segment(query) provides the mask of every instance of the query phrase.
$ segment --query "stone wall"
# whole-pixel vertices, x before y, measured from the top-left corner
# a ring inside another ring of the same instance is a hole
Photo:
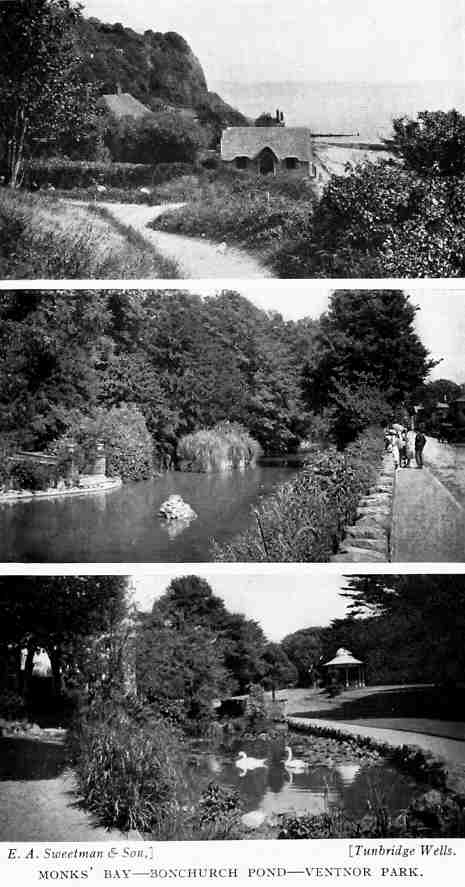
[[[389,562],[391,558],[390,541],[392,518],[392,507],[395,473],[395,469],[392,455],[386,452],[383,456],[381,467],[376,480],[366,495],[360,499],[357,510],[357,518],[354,524],[345,528],[345,536],[339,547],[338,553],[330,559],[336,562]]]

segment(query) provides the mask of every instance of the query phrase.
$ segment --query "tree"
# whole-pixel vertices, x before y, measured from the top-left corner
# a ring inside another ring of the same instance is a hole
[[[131,117],[115,118],[110,116],[104,135],[104,141],[111,154],[113,160],[117,161],[148,164],[182,162],[194,163],[199,149],[204,143],[204,136],[198,124],[190,120],[186,120],[179,114],[172,112],[163,112],[154,114],[150,113],[139,119]]]
[[[211,587],[204,579],[193,575],[176,578],[171,582],[165,594],[154,603],[153,613],[164,625],[179,631],[190,629],[196,631],[205,630],[210,632],[217,642],[216,649],[220,655],[222,664],[229,676],[229,689],[245,692],[250,684],[260,682],[266,671],[263,655],[266,643],[266,638],[261,628],[254,620],[250,620],[241,614],[230,613],[221,598],[213,594]]]
[[[22,648],[27,648],[28,654],[26,665],[26,686],[31,673],[34,655],[37,649],[44,648],[49,655],[57,694],[61,691],[63,675],[69,670],[79,670],[85,683],[100,680],[104,671],[107,679],[122,680],[120,649],[113,643],[121,623],[128,614],[126,599],[127,578],[114,576],[102,577],[77,576],[63,577],[5,577],[0,580],[0,602],[2,610],[0,642],[4,649],[8,647],[16,649],[19,667],[19,654]],[[95,647],[97,641],[103,642]]]
[[[254,126],[259,127],[281,126],[280,121],[274,116],[268,112],[264,112],[258,116],[254,122]]]
[[[268,643],[265,648],[263,654],[266,669],[263,682],[266,689],[271,689],[274,695],[275,690],[295,686],[298,679],[298,672],[296,667],[287,656],[285,650],[278,643]]]
[[[423,176],[462,176],[465,172],[465,116],[454,109],[447,112],[439,111],[424,111],[418,114],[416,120],[406,117],[397,118],[393,121],[394,137],[388,144],[403,160],[406,166]]]
[[[285,637],[281,642],[281,646],[289,659],[293,663],[297,670],[298,676],[298,685],[301,687],[312,685],[314,676],[322,655],[322,644],[321,639],[322,629],[318,627],[311,627],[299,630]]]
[[[144,627],[139,637],[137,647],[137,683],[139,692],[161,715],[186,724],[195,732],[200,732],[212,717],[214,700],[227,693],[229,688],[228,675],[225,669],[217,636],[206,627],[181,621],[176,626],[161,618],[160,612],[154,612]]]
[[[342,418],[347,407],[352,415],[357,413],[357,397],[361,389],[365,388],[364,401],[366,406],[371,408],[369,403],[382,392],[384,400],[393,407],[401,403],[425,378],[435,363],[429,357],[414,328],[415,307],[403,292],[386,290],[370,292],[340,290],[331,295],[328,313],[322,316],[313,352],[304,371],[304,380],[308,405],[317,410],[333,405],[339,406]]]
[[[465,629],[465,579],[463,575],[383,575],[348,576],[344,593],[351,601],[349,605],[349,619],[334,622],[324,638],[334,646],[352,646],[358,657],[365,660],[371,672],[380,675],[385,683],[395,680],[410,681],[432,681],[438,683],[445,681],[462,682],[465,665],[463,638]]]
[[[0,296],[0,420],[3,434],[22,446],[44,446],[64,432],[76,414],[88,414],[97,406],[99,394],[99,373],[109,349],[109,342],[105,335],[105,325],[108,320],[105,294],[95,293],[43,292],[31,291],[27,295],[5,291]]]
[[[19,0],[19,2],[2,3],[0,7],[0,146],[2,150],[2,171],[11,187],[16,187],[20,178],[22,165],[25,158],[32,156],[44,142],[53,142],[63,129],[75,133],[77,139],[88,118],[96,113],[93,90],[80,80],[77,74],[77,61],[74,48],[75,28],[80,16],[79,7],[68,0]]]

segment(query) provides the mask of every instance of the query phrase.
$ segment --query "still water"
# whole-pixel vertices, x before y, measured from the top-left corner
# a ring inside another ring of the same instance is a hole
[[[383,761],[365,762],[343,756],[339,759],[329,757],[313,764],[305,772],[294,772],[285,766],[283,742],[248,741],[242,740],[233,744],[230,749],[206,750],[199,757],[198,769],[200,777],[207,777],[223,786],[236,790],[239,794],[245,815],[245,823],[253,827],[278,814],[290,813],[318,815],[342,808],[348,817],[359,818],[368,812],[370,806],[384,806],[394,815],[405,809],[421,791],[415,782]],[[245,772],[238,767],[236,762],[239,750],[258,759],[265,759],[265,765]]]
[[[250,510],[260,497],[269,493],[280,483],[291,478],[297,469],[297,465],[267,464],[242,472],[236,471],[220,474],[205,474],[171,472],[149,481],[125,484],[119,490],[93,495],[0,505],[0,560],[4,562],[199,562],[211,560],[210,543],[213,536],[219,543],[229,541],[239,532],[246,528],[251,518]],[[191,505],[198,517],[189,524],[163,521],[158,514],[160,504],[172,494],[178,494]]]

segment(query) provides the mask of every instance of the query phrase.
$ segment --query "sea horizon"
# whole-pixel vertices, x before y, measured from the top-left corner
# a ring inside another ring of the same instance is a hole
[[[414,116],[424,110],[438,110],[447,111],[453,108],[465,114],[465,84],[461,81],[433,80],[392,81],[294,80],[260,81],[248,82],[228,79],[210,81],[210,89],[220,94],[223,99],[252,120],[263,112],[274,113],[277,108],[283,111],[286,123],[290,126],[308,126],[315,132],[337,132],[358,133],[360,137],[369,140],[389,137],[392,133],[392,120],[397,117]]]

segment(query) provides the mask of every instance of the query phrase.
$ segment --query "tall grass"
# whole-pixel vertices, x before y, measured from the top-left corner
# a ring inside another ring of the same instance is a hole
[[[245,561],[312,562],[326,562],[336,551],[345,531],[345,526],[352,523],[355,517],[358,500],[374,480],[382,452],[382,432],[371,428],[341,454],[332,446],[323,451],[316,448],[310,452],[303,468],[295,478],[279,486],[272,495],[263,499],[255,510],[251,525],[230,543],[223,544],[213,543],[211,559],[227,562]]]
[[[177,454],[179,466],[183,471],[215,472],[247,467],[253,465],[261,451],[259,444],[243,427],[234,423],[225,422],[216,426],[212,429],[201,429],[196,432],[186,435],[180,439],[177,449]]]
[[[181,782],[179,765],[180,747],[178,736],[163,719],[146,720],[136,717],[123,704],[97,703],[81,716],[71,738],[74,765],[77,773],[80,790],[85,804],[96,815],[102,824],[126,831],[135,830],[158,839],[169,839],[175,837],[179,826],[180,812],[179,794]]]
[[[153,228],[193,236],[205,236],[216,241],[225,241],[260,251],[269,264],[273,265],[275,255],[285,242],[303,236],[311,224],[315,199],[311,182],[303,180],[293,180],[284,175],[276,178],[267,178],[223,170],[198,177],[190,177],[167,184],[155,190],[155,195],[161,201],[188,200],[187,205],[177,210],[167,212],[152,223]]]
[[[126,232],[116,230],[102,219],[92,217],[84,206],[67,204],[50,196],[26,194],[0,189],[0,276],[4,279],[50,278],[59,279],[150,277],[176,277],[175,266],[161,257],[149,244],[138,242]]]

